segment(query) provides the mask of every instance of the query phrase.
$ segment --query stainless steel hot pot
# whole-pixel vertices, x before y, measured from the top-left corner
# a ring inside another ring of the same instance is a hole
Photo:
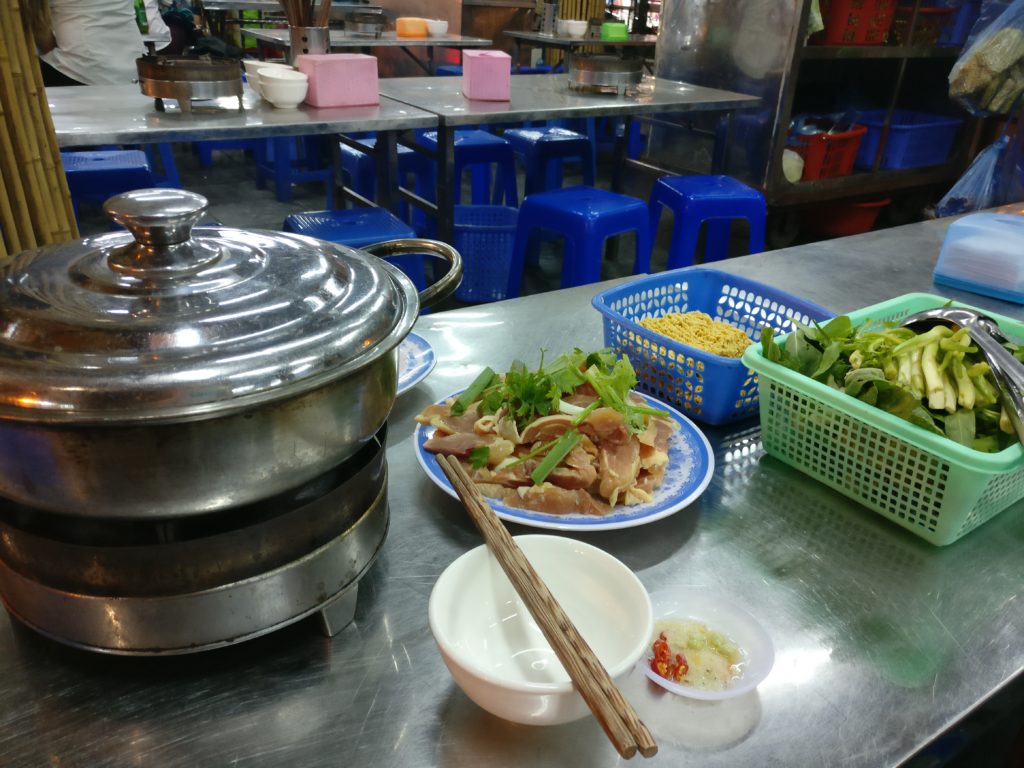
[[[130,192],[107,201],[106,213],[129,230],[22,253],[0,269],[0,495],[35,508],[75,515],[127,518],[175,517],[217,511],[266,498],[312,479],[349,457],[378,431],[392,408],[396,392],[398,344],[409,332],[421,307],[445,297],[456,287],[463,271],[458,253],[443,243],[421,240],[392,241],[363,251],[290,234],[222,228],[192,228],[207,208],[204,197],[180,190],[149,189]],[[430,252],[448,260],[448,274],[421,295],[402,273],[377,256]]]

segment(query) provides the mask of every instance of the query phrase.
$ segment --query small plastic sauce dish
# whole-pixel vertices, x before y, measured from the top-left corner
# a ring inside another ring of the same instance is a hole
[[[774,663],[774,646],[770,637],[763,627],[752,615],[730,602],[714,591],[701,589],[681,588],[652,598],[654,605],[655,625],[647,653],[638,663],[649,679],[671,693],[694,699],[714,701],[737,697],[755,689],[768,675]],[[737,646],[742,657],[742,674],[720,690],[709,690],[678,683],[660,676],[651,666],[653,655],[652,647],[659,634],[658,623],[667,620],[698,622],[725,636]]]

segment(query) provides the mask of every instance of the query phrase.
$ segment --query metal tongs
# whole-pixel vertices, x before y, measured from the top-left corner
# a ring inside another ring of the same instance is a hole
[[[1005,409],[1017,433],[1020,442],[1024,445],[1024,365],[1002,345],[1009,341],[993,319],[977,311],[961,307],[940,307],[911,314],[900,323],[902,327],[927,328],[940,324],[958,329],[963,327],[985,357],[991,369]]]

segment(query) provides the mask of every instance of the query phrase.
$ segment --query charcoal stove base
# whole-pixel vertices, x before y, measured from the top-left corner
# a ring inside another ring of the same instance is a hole
[[[384,429],[368,445],[338,468],[281,496],[234,510],[164,521],[112,520],[59,516],[0,501],[0,595],[10,615],[40,633],[68,645],[109,654],[146,656],[182,654],[226,646],[263,635],[318,613],[323,632],[332,637],[353,620],[360,580],[380,553],[389,525]]]

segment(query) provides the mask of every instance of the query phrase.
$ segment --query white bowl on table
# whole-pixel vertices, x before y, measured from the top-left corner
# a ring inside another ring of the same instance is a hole
[[[258,72],[261,92],[264,98],[276,108],[285,109],[294,109],[305,99],[308,89],[308,74],[289,69],[271,68],[260,68]]]
[[[588,26],[588,21],[584,20],[563,20],[558,22],[563,25],[563,30],[560,35],[571,38],[580,39],[584,37]]]
[[[429,625],[445,662],[457,684],[472,701],[498,717],[521,724],[550,725],[568,722],[587,716],[589,710],[526,607],[485,544],[458,557],[437,579],[428,602]],[[603,550],[569,538],[546,535],[523,535],[514,539],[614,680],[632,673],[649,646],[653,623],[651,602],[645,587],[628,567]]]
[[[264,67],[292,69],[290,65],[274,62],[270,62],[254,59],[243,59],[243,65],[249,87],[261,96],[258,73],[260,69]]]
[[[431,37],[437,37],[444,36],[448,31],[449,22],[445,20],[426,19],[426,23],[428,35]]]

